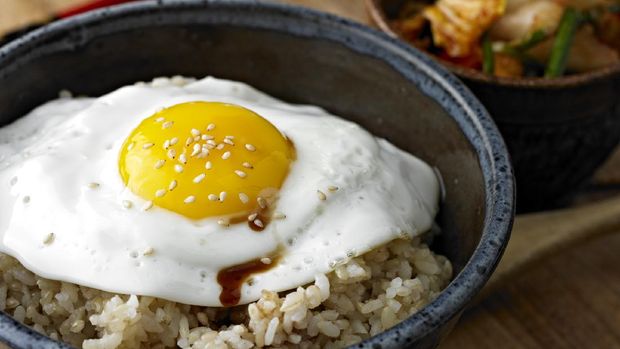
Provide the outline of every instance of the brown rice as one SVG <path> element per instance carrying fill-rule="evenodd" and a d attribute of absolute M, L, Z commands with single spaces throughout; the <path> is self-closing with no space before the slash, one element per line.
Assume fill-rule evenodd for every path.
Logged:
<path fill-rule="evenodd" d="M 283 294 L 265 291 L 257 302 L 229 309 L 192 306 L 145 296 L 117 295 L 69 283 L 44 279 L 25 269 L 16 259 L 0 253 L 0 309 L 13 316 L 17 320 L 50 337 L 86 349 L 147 348 L 190 348 L 194 349 L 271 347 L 276 348 L 339 348 L 354 344 L 381 332 L 403 320 L 431 301 L 448 283 L 452 275 L 451 263 L 444 257 L 434 254 L 418 237 L 411 240 L 397 240 L 337 267 L 327 275 L 318 275 L 314 284 Z"/>

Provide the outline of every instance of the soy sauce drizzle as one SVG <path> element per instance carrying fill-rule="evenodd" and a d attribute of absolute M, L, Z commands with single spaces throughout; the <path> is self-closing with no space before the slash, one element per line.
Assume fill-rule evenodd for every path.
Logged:
<path fill-rule="evenodd" d="M 274 256 L 270 256 L 271 263 L 267 264 L 264 263 L 259 259 L 254 260 L 244 263 L 226 268 L 220 271 L 217 276 L 217 280 L 222 288 L 219 299 L 223 306 L 228 307 L 234 306 L 238 304 L 241 298 L 241 289 L 244 283 L 253 275 L 267 271 L 275 267 L 280 259 L 280 254 Z"/>
<path fill-rule="evenodd" d="M 268 258 L 271 260 L 269 264 L 263 263 L 261 258 L 226 268 L 218 272 L 217 280 L 222 289 L 219 299 L 222 305 L 226 307 L 231 307 L 237 305 L 241 298 L 241 289 L 244 283 L 253 275 L 267 271 L 275 267 L 279 261 L 283 253 L 283 247 L 279 246 Z M 247 215 L 230 217 L 229 224 L 237 224 L 247 222 L 248 226 L 254 231 L 259 232 L 265 229 L 272 219 L 277 198 L 278 192 L 277 188 L 268 188 L 263 189 L 260 196 L 268 202 L 264 208 L 258 207 Z M 297 156 L 294 144 L 290 138 L 286 137 L 288 143 L 292 150 L 292 159 L 296 160 Z M 247 218 L 255 213 L 257 215 L 252 221 Z M 260 220 L 262 226 L 256 224 L 256 219 Z"/>

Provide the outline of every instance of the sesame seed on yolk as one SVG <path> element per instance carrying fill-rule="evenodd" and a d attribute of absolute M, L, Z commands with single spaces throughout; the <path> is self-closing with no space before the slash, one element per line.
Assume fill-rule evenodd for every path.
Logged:
<path fill-rule="evenodd" d="M 121 150 L 119 160 L 119 170 L 124 183 L 133 193 L 158 206 L 192 219 L 249 214 L 257 209 L 263 193 L 278 190 L 284 181 L 294 158 L 294 149 L 278 129 L 268 121 L 252 111 L 235 105 L 213 102 L 188 102 L 169 107 L 145 119 L 127 138 Z M 230 193 L 236 198 L 240 196 L 248 200 L 226 199 L 226 193 Z M 222 193 L 215 201 L 213 193 Z M 185 139 L 189 141 L 178 142 Z"/>

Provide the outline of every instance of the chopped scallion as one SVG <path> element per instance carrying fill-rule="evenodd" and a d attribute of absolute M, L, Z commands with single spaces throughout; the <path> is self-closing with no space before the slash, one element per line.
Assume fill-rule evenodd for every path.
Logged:
<path fill-rule="evenodd" d="M 545 77 L 550 78 L 558 77 L 563 75 L 566 68 L 566 64 L 576 30 L 580 22 L 580 17 L 577 11 L 573 8 L 567 8 L 562 17 L 557 32 L 545 73 Z"/>
<path fill-rule="evenodd" d="M 492 44 L 487 34 L 486 36 L 485 34 L 482 45 L 483 51 L 483 73 L 492 75 L 494 74 L 495 66 L 494 52 L 492 46 Z"/>

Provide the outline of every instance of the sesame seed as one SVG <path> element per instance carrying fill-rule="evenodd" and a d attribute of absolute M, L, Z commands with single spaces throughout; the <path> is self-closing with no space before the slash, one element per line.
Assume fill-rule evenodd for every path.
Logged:
<path fill-rule="evenodd" d="M 158 117 L 155 121 L 159 123 L 163 122 L 165 119 L 164 117 Z"/>
<path fill-rule="evenodd" d="M 202 173 L 198 175 L 193 179 L 194 184 L 195 183 L 199 183 L 203 181 L 206 176 L 204 173 Z"/>
<path fill-rule="evenodd" d="M 159 169 L 163 167 L 166 161 L 167 160 L 161 159 L 157 161 L 154 166 L 155 169 Z"/>
<path fill-rule="evenodd" d="M 263 197 L 259 196 L 257 199 L 257 202 L 259 206 L 263 209 L 265 209 L 267 207 L 267 203 L 265 199 Z"/>
<path fill-rule="evenodd" d="M 183 166 L 179 164 L 175 164 L 174 168 L 175 172 L 180 173 L 182 173 L 184 169 L 184 167 Z"/>
<path fill-rule="evenodd" d="M 88 184 L 88 188 L 92 189 L 96 189 L 100 187 L 100 184 L 95 182 L 92 182 Z"/>
<path fill-rule="evenodd" d="M 152 201 L 149 201 L 145 202 L 141 209 L 143 210 L 141 211 L 146 211 L 152 208 L 153 207 L 153 203 Z"/>
<path fill-rule="evenodd" d="M 247 175 L 244 171 L 238 170 L 233 171 L 241 178 L 245 178 Z"/>
<path fill-rule="evenodd" d="M 175 122 L 169 121 L 162 124 L 162 129 L 168 129 L 172 127 L 174 123 Z"/>
<path fill-rule="evenodd" d="M 261 258 L 261 263 L 268 265 L 272 263 L 272 260 L 270 258 L 264 257 L 266 258 Z"/>
<path fill-rule="evenodd" d="M 244 193 L 239 193 L 239 195 L 238 195 L 240 200 L 243 204 L 247 204 L 249 201 L 249 197 Z"/>
<path fill-rule="evenodd" d="M 194 142 L 193 137 L 188 137 L 186 140 L 185 145 L 188 146 L 192 144 Z"/>
<path fill-rule="evenodd" d="M 213 131 L 211 130 L 215 129 L 215 124 L 212 123 L 208 125 L 206 129 L 208 131 Z"/>
<path fill-rule="evenodd" d="M 149 149 L 154 146 L 154 143 L 147 143 L 143 145 L 142 148 L 146 150 L 147 149 Z"/>
<path fill-rule="evenodd" d="M 200 139 L 200 136 L 197 136 L 193 138 L 194 142 L 196 142 L 200 141 L 201 137 Z"/>
<path fill-rule="evenodd" d="M 190 133 L 191 131 L 191 133 L 194 137 L 202 135 L 200 134 L 202 133 L 198 130 L 194 128 L 192 129 L 191 129 Z"/>
<path fill-rule="evenodd" d="M 233 140 L 235 137 L 231 135 L 228 135 L 223 138 L 228 139 L 229 139 Z"/>
<path fill-rule="evenodd" d="M 256 213 L 252 213 L 254 214 L 250 214 L 248 217 L 248 221 L 253 221 L 257 218 L 258 214 Z"/>
<path fill-rule="evenodd" d="M 175 145 L 177 144 L 179 139 L 177 138 L 179 137 L 175 137 L 171 139 L 170 140 L 170 145 Z"/>
<path fill-rule="evenodd" d="M 170 146 L 170 141 L 168 140 L 166 140 L 163 145 L 164 150 L 165 149 L 168 149 Z"/>
<path fill-rule="evenodd" d="M 209 140 L 213 140 L 214 138 L 213 136 L 204 134 L 201 137 L 201 139 L 205 141 Z"/>
<path fill-rule="evenodd" d="M 159 198 L 163 197 L 166 193 L 166 190 L 164 189 L 160 189 L 156 191 L 155 196 Z"/>
<path fill-rule="evenodd" d="M 234 142 L 230 139 L 229 138 L 225 138 L 223 141 L 223 142 L 232 146 L 234 146 Z"/>
<path fill-rule="evenodd" d="M 255 146 L 254 146 L 251 144 L 245 144 L 245 147 L 248 151 L 253 152 L 256 150 Z"/>
<path fill-rule="evenodd" d="M 207 139 L 207 144 L 212 146 L 214 147 L 218 144 L 212 139 L 208 140 Z"/>
<path fill-rule="evenodd" d="M 216 148 L 217 150 L 221 150 L 224 149 L 225 145 L 223 143 L 219 143 L 221 144 L 218 144 Z"/>
<path fill-rule="evenodd" d="M 174 159 L 176 156 L 176 151 L 173 149 L 169 149 L 167 153 L 167 154 L 170 159 Z"/>
<path fill-rule="evenodd" d="M 231 154 L 228 150 L 227 152 L 223 153 L 221 157 L 221 158 L 225 160 L 230 158 Z"/>
<path fill-rule="evenodd" d="M 125 209 L 129 209 L 133 207 L 133 202 L 128 200 L 124 200 L 123 199 L 122 204 Z"/>
<path fill-rule="evenodd" d="M 263 222 L 259 219 L 255 219 L 253 222 L 255 225 L 261 228 L 265 227 L 264 226 Z"/>
<path fill-rule="evenodd" d="M 149 256 L 153 255 L 155 251 L 154 252 L 154 248 L 150 247 L 148 248 L 143 252 L 143 256 Z"/>
<path fill-rule="evenodd" d="M 331 192 L 335 192 L 339 190 L 339 187 L 331 185 L 329 187 L 328 185 L 328 190 Z"/>
<path fill-rule="evenodd" d="M 202 148 L 201 148 L 200 144 L 194 144 L 193 149 L 193 150 L 190 156 L 195 156 L 200 153 Z"/>
<path fill-rule="evenodd" d="M 131 143 L 127 146 L 127 150 L 131 151 L 134 147 L 135 145 L 135 143 L 133 142 Z"/>
<path fill-rule="evenodd" d="M 186 204 L 189 204 L 195 202 L 195 196 L 191 195 L 187 197 L 184 199 L 184 203 Z"/>
<path fill-rule="evenodd" d="M 168 189 L 169 191 L 173 191 L 177 186 L 177 184 L 178 184 L 176 180 L 172 180 L 169 185 Z"/>
<path fill-rule="evenodd" d="M 200 158 L 206 158 L 209 154 L 210 153 L 208 149 L 204 148 L 202 148 L 201 153 L 197 156 Z"/>
<path fill-rule="evenodd" d="M 224 220 L 218 220 L 218 222 L 217 223 L 222 226 L 228 227 L 229 226 L 229 222 Z"/>
<path fill-rule="evenodd" d="M 325 201 L 327 197 L 326 198 L 326 194 L 319 190 L 317 190 L 317 193 L 318 197 L 321 201 Z"/>
<path fill-rule="evenodd" d="M 187 162 L 187 158 L 185 153 L 183 153 L 179 156 L 179 160 L 182 164 L 186 164 Z"/>
<path fill-rule="evenodd" d="M 246 168 L 251 169 L 253 168 L 253 165 L 248 162 L 243 162 L 242 166 Z"/>
<path fill-rule="evenodd" d="M 276 219 L 285 219 L 286 217 L 286 215 L 284 213 L 277 211 L 275 213 L 274 211 L 273 218 Z"/>
<path fill-rule="evenodd" d="M 54 233 L 51 233 L 47 234 L 43 241 L 43 242 L 45 245 L 49 245 L 53 242 L 55 238 L 55 234 Z"/>
<path fill-rule="evenodd" d="M 218 201 L 219 199 L 217 195 L 213 194 L 209 194 L 208 196 L 208 200 L 213 201 Z"/>
<path fill-rule="evenodd" d="M 226 199 L 227 195 L 228 194 L 224 191 L 222 192 L 221 192 L 219 196 L 219 200 L 222 202 Z"/>
<path fill-rule="evenodd" d="M 205 168 L 208 170 L 212 169 L 212 165 L 211 161 L 207 161 L 205 165 Z"/>

